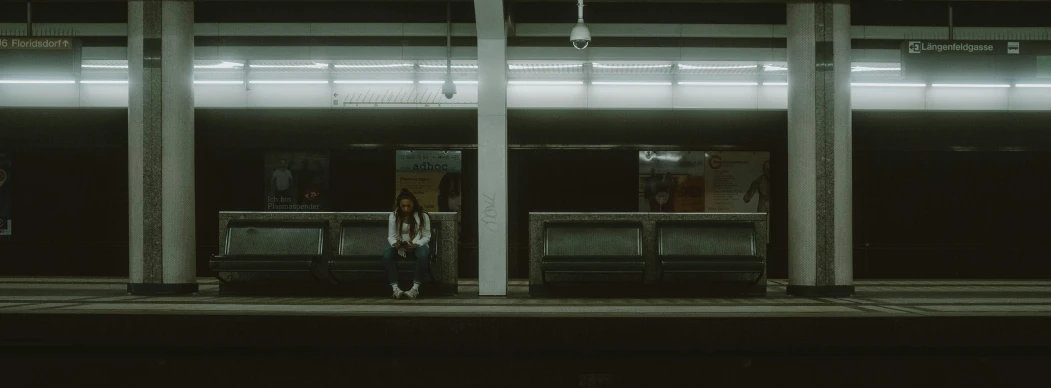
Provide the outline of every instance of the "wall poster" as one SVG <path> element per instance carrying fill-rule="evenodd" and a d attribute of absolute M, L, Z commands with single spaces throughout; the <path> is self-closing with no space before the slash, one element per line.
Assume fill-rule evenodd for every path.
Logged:
<path fill-rule="evenodd" d="M 703 212 L 705 208 L 705 171 L 704 167 L 705 155 L 704 151 L 639 151 L 639 186 L 638 195 L 640 212 Z"/>
<path fill-rule="evenodd" d="M 13 192 L 11 182 L 11 159 L 9 155 L 5 154 L 0 154 L 0 236 L 12 236 L 12 215 L 11 217 L 12 204 L 11 206 Z"/>
<path fill-rule="evenodd" d="M 770 156 L 768 152 L 728 152 L 706 152 L 705 212 L 752 213 L 770 213 Z"/>
<path fill-rule="evenodd" d="M 458 220 L 462 209 L 462 176 L 461 172 L 462 158 L 462 151 L 457 151 L 398 150 L 396 154 L 396 190 L 395 197 L 403 189 L 409 189 L 417 198 L 424 209 L 429 212 L 456 212 Z"/>
<path fill-rule="evenodd" d="M 298 211 L 313 212 L 329 210 L 329 152 L 268 152 L 265 156 L 264 165 L 266 185 L 266 191 L 265 195 L 267 211 Z"/>

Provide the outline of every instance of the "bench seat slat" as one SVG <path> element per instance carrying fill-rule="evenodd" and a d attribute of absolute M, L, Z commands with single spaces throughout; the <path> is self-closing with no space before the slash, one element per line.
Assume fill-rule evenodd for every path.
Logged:
<path fill-rule="evenodd" d="M 385 271 L 381 256 L 338 256 L 327 261 L 328 269 L 332 272 L 380 272 Z M 411 256 L 403 258 L 397 255 L 394 261 L 396 266 L 400 272 L 410 272 L 414 271 L 416 263 L 415 257 Z"/>
<path fill-rule="evenodd" d="M 309 272 L 322 260 L 322 256 L 303 256 L 297 255 L 293 256 L 269 255 L 236 255 L 230 256 L 216 255 L 208 262 L 212 271 L 233 272 L 284 271 L 301 272 Z"/>
<path fill-rule="evenodd" d="M 541 264 L 543 270 L 549 272 L 579 272 L 583 273 L 587 272 L 591 273 L 602 272 L 639 272 L 644 270 L 645 266 L 645 262 L 643 256 L 545 256 Z"/>
<path fill-rule="evenodd" d="M 765 265 L 762 258 L 757 256 L 710 256 L 704 257 L 676 256 L 666 257 L 661 257 L 662 271 L 667 272 L 730 272 L 759 273 L 764 271 Z"/>

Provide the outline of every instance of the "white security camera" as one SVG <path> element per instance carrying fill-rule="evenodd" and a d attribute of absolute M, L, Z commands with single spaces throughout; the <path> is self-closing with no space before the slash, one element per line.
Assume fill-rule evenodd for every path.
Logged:
<path fill-rule="evenodd" d="M 451 79 L 446 79 L 442 86 L 442 94 L 448 99 L 452 99 L 456 92 L 456 87 L 454 83 Z"/>
<path fill-rule="evenodd" d="M 583 21 L 583 6 L 584 8 L 583 0 L 578 0 L 578 20 L 576 24 L 573 28 L 570 35 L 570 41 L 576 49 L 586 49 L 591 40 L 591 36 L 590 31 Z"/>
<path fill-rule="evenodd" d="M 570 37 L 571 42 L 576 49 L 585 49 L 589 44 L 591 40 L 591 35 L 589 30 L 587 26 L 582 22 L 578 22 L 573 28 Z"/>

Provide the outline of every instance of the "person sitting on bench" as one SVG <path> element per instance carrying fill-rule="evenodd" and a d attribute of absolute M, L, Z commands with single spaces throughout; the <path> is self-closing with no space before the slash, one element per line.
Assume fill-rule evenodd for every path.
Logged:
<path fill-rule="evenodd" d="M 424 210 L 415 196 L 407 189 L 402 189 L 401 193 L 396 198 L 394 212 L 389 216 L 388 241 L 391 246 L 384 251 L 383 260 L 389 282 L 393 290 L 393 298 L 398 299 L 403 295 L 415 300 L 419 294 L 419 287 L 428 268 L 430 253 L 429 242 L 431 238 L 429 215 Z M 416 261 L 416 267 L 414 273 L 414 283 L 411 289 L 403 292 L 398 283 L 398 270 L 394 260 L 396 254 L 405 257 L 409 254 L 415 255 Z"/>

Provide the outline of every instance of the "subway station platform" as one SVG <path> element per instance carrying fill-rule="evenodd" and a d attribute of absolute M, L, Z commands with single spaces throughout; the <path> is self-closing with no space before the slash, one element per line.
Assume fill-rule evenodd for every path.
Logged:
<path fill-rule="evenodd" d="M 858 281 L 856 295 L 850 298 L 809 298 L 788 296 L 785 292 L 786 280 L 771 280 L 767 298 L 529 298 L 526 281 L 510 281 L 508 297 L 479 297 L 476 279 L 461 279 L 461 292 L 456 297 L 433 297 L 414 300 L 396 300 L 378 297 L 284 297 L 219 295 L 217 280 L 209 278 L 199 278 L 200 293 L 190 296 L 135 296 L 126 294 L 126 279 L 112 278 L 24 278 L 0 278 L 0 313 L 69 314 L 138 314 L 326 316 L 457 317 L 538 317 L 554 314 L 573 317 L 732 317 L 737 316 L 760 317 L 816 316 L 835 317 L 873 317 L 1010 316 L 1051 315 L 1051 281 L 1038 280 L 1030 281 L 920 281 L 912 280 Z"/>
<path fill-rule="evenodd" d="M 112 382 L 107 386 L 131 386 L 150 378 L 162 385 L 279 386 L 337 382 L 362 386 L 479 386 L 612 387 L 686 383 L 690 386 L 751 386 L 761 384 L 831 386 L 1018 386 L 1039 377 L 1051 354 L 1051 281 L 857 281 L 857 294 L 850 298 L 806 298 L 785 296 L 785 280 L 771 280 L 767 298 L 672 298 L 662 299 L 586 298 L 531 298 L 525 295 L 526 283 L 513 280 L 509 297 L 478 297 L 476 283 L 464 278 L 458 297 L 417 299 L 220 296 L 214 279 L 200 279 L 201 293 L 192 296 L 152 297 L 127 295 L 123 278 L 0 278 L 0 364 L 34 373 L 41 385 L 99 379 Z M 52 373 L 57 364 L 69 373 Z"/>

